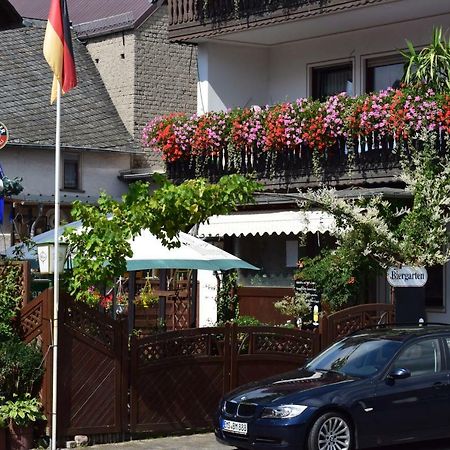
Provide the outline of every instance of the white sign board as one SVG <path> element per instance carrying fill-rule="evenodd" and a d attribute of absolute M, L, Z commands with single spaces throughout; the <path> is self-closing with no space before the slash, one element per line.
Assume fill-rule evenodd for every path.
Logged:
<path fill-rule="evenodd" d="M 400 268 L 390 267 L 387 272 L 387 279 L 389 284 L 394 287 L 422 287 L 427 283 L 428 275 L 426 269 L 422 267 L 417 267 L 403 266 Z"/>

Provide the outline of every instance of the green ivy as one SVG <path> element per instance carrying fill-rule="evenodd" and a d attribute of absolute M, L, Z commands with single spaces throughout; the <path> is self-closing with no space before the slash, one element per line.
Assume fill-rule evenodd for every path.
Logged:
<path fill-rule="evenodd" d="M 313 258 L 303 258 L 300 263 L 304 266 L 295 274 L 295 278 L 315 282 L 321 295 L 323 306 L 329 312 L 334 312 L 357 303 L 360 292 L 365 280 L 372 275 L 375 275 L 379 271 L 377 263 L 364 255 L 362 246 L 351 244 L 361 242 L 356 236 L 360 232 L 357 230 L 347 236 L 348 240 L 335 249 L 327 249 L 322 251 L 321 254 Z"/>
<path fill-rule="evenodd" d="M 22 298 L 22 289 L 20 281 L 21 271 L 21 266 L 5 261 L 0 266 L 0 341 L 5 340 L 15 335 L 14 323 L 14 319 L 20 309 Z"/>
<path fill-rule="evenodd" d="M 237 291 L 237 280 L 238 276 L 236 271 L 228 271 L 223 273 L 222 280 L 219 289 L 217 299 L 217 318 L 218 324 L 222 324 L 238 318 L 239 314 L 239 309 Z"/>

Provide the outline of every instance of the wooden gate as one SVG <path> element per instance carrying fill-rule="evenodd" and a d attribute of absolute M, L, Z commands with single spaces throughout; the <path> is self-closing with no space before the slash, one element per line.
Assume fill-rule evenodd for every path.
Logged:
<path fill-rule="evenodd" d="M 128 424 L 127 409 L 128 372 L 127 343 L 127 325 L 125 321 L 115 321 L 81 303 L 66 299 L 60 306 L 61 315 L 60 320 L 61 326 L 59 346 L 62 351 L 59 352 L 58 401 L 58 428 L 61 436 L 72 436 L 78 434 L 100 434 L 119 433 L 126 429 Z"/>
<path fill-rule="evenodd" d="M 51 407 L 52 395 L 51 391 L 52 379 L 52 350 L 51 343 L 53 311 L 52 303 L 53 301 L 53 290 L 47 289 L 21 309 L 20 318 L 20 329 L 22 338 L 26 343 L 35 342 L 40 347 L 44 357 L 43 365 L 45 369 L 45 374 L 41 390 L 41 399 L 45 415 L 49 418 L 51 417 Z"/>
<path fill-rule="evenodd" d="M 135 338 L 131 339 L 131 372 L 130 376 L 131 396 L 131 433 L 148 432 L 152 433 L 169 432 L 181 432 L 190 429 L 203 429 L 211 427 L 214 413 L 221 397 L 230 390 L 244 383 L 299 367 L 306 359 L 318 352 L 320 336 L 311 332 L 267 327 L 238 327 L 234 325 L 221 328 L 207 328 L 176 331 L 139 339 Z"/>
<path fill-rule="evenodd" d="M 128 374 L 127 343 L 127 330 L 125 322 L 114 321 L 81 303 L 76 303 L 65 294 L 61 294 L 60 300 L 58 370 L 58 434 L 60 438 L 77 434 L 106 434 L 122 432 L 128 428 L 127 405 Z M 25 306 L 21 312 L 21 327 L 23 339 L 27 342 L 36 341 L 41 347 L 44 358 L 45 372 L 41 393 L 41 400 L 50 426 L 52 390 L 52 333 L 53 311 L 53 289 L 47 289 Z"/>

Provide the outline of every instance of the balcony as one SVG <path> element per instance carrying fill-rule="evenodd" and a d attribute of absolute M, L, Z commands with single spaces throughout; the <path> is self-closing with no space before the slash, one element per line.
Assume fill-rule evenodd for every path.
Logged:
<path fill-rule="evenodd" d="M 178 41 L 189 40 L 199 40 L 213 36 L 239 32 L 251 29 L 270 26 L 275 27 L 305 19 L 311 19 L 331 14 L 364 8 L 371 5 L 378 5 L 389 2 L 389 0 L 254 0 L 168 0 L 169 28 L 169 39 Z M 298 24 L 292 25 L 298 29 Z"/>
<path fill-rule="evenodd" d="M 181 158 L 173 162 L 166 162 L 167 176 L 176 183 L 203 176 L 213 182 L 217 181 L 221 176 L 236 173 L 253 176 L 265 185 L 266 189 L 270 191 L 284 191 L 299 188 L 317 187 L 324 184 L 343 187 L 348 186 L 366 186 L 372 184 L 391 184 L 396 182 L 400 169 L 400 155 L 394 151 L 395 143 L 393 139 L 388 139 L 373 135 L 367 140 L 354 142 L 357 152 L 350 152 L 344 140 L 325 150 L 317 161 L 314 161 L 313 154 L 308 146 L 302 145 L 295 149 L 286 149 L 274 152 L 260 152 L 257 148 L 241 151 L 237 154 L 226 148 L 221 149 L 216 155 L 207 157 L 203 156 L 186 158 Z"/>
<path fill-rule="evenodd" d="M 256 107 L 209 113 L 199 116 L 188 117 L 182 114 L 173 114 L 152 119 L 143 130 L 143 144 L 158 152 L 165 160 L 169 178 L 176 182 L 203 176 L 214 182 L 224 175 L 235 173 L 254 176 L 266 185 L 267 190 L 284 191 L 302 187 L 313 187 L 324 184 L 342 187 L 397 183 L 402 159 L 411 157 L 413 150 L 419 151 L 427 146 L 436 147 L 441 154 L 448 152 L 450 128 L 450 96 L 437 93 L 425 87 L 416 88 L 406 87 L 398 90 L 392 89 L 358 97 L 349 97 L 345 94 L 329 97 L 324 103 L 303 98 L 291 103 L 284 103 L 262 108 Z"/>

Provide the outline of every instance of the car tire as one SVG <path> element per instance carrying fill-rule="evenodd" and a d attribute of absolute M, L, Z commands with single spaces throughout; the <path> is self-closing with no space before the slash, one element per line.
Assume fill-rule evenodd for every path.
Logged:
<path fill-rule="evenodd" d="M 348 418 L 337 412 L 330 412 L 322 415 L 315 421 L 308 436 L 308 450 L 332 450 L 336 449 L 345 450 L 351 450 L 353 447 L 353 436 L 351 424 Z"/>

